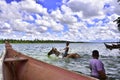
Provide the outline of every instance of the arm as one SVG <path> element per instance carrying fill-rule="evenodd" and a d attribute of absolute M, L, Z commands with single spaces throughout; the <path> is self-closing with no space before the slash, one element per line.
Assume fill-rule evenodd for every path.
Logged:
<path fill-rule="evenodd" d="M 106 76 L 103 63 L 100 61 L 96 64 L 97 69 L 100 79 L 101 80 L 106 80 L 107 78 L 107 76 Z"/>
<path fill-rule="evenodd" d="M 62 50 L 66 50 L 66 46 L 65 48 Z"/>
<path fill-rule="evenodd" d="M 69 47 L 67 46 L 62 50 L 68 51 L 69 49 Z"/>
<path fill-rule="evenodd" d="M 106 80 L 107 78 L 107 77 L 105 73 L 105 71 L 104 73 L 101 69 L 100 71 L 98 71 L 100 78 L 100 80 Z"/>
<path fill-rule="evenodd" d="M 91 63 L 90 65 L 89 63 L 89 67 L 92 72 L 92 70 Z"/>

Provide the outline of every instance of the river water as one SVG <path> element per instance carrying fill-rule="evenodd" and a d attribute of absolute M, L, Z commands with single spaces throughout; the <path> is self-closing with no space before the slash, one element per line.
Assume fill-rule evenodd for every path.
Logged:
<path fill-rule="evenodd" d="M 89 75 L 90 75 L 89 62 L 89 61 L 92 57 L 91 56 L 91 52 L 96 49 L 97 50 L 100 52 L 100 58 L 99 58 L 104 64 L 104 68 L 105 66 L 106 73 L 108 77 L 108 80 L 120 80 L 120 50 L 117 49 L 111 50 L 106 49 L 106 48 L 103 43 L 71 43 L 70 45 L 70 49 L 69 53 L 77 53 L 81 55 L 81 58 L 77 59 L 63 59 L 59 57 L 57 57 L 54 55 L 50 56 L 48 59 L 47 54 L 51 49 L 52 47 L 56 47 L 59 51 L 64 52 L 61 50 L 65 47 L 65 43 L 43 43 L 41 44 L 12 44 L 12 47 L 19 52 L 23 53 L 24 54 L 32 57 L 36 59 L 41 60 L 48 63 L 64 68 L 69 70 L 84 74 Z M 0 44 L 0 52 L 1 54 L 4 48 L 4 44 Z"/>

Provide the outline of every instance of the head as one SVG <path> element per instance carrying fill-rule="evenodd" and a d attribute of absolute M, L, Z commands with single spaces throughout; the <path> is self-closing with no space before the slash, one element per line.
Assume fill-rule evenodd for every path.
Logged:
<path fill-rule="evenodd" d="M 51 48 L 53 49 L 48 52 L 48 56 L 53 55 L 51 54 L 56 54 L 54 55 L 59 56 L 60 52 L 55 48 Z"/>
<path fill-rule="evenodd" d="M 69 44 L 68 40 L 66 43 L 66 46 L 70 45 Z"/>
<path fill-rule="evenodd" d="M 53 50 L 51 50 L 48 52 L 48 56 L 51 56 L 49 55 L 53 54 Z"/>
<path fill-rule="evenodd" d="M 97 50 L 93 50 L 92 53 L 92 57 L 98 59 L 99 57 L 99 51 Z"/>

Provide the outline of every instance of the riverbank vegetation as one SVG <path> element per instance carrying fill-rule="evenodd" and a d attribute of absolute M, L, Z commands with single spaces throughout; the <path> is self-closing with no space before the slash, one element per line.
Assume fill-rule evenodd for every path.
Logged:
<path fill-rule="evenodd" d="M 65 43 L 67 41 L 63 40 L 37 40 L 39 39 L 31 40 L 24 40 L 20 39 L 22 40 L 9 39 L 2 39 L 1 38 L 0 43 L 4 43 L 5 41 L 9 41 L 11 43 Z M 75 43 L 84 43 L 82 42 L 74 42 L 70 41 L 68 42 Z"/>
<path fill-rule="evenodd" d="M 37 40 L 39 39 L 31 40 L 24 40 L 20 39 L 22 40 L 10 39 L 0 39 L 0 44 L 2 44 L 6 41 L 9 41 L 11 43 L 66 43 L 66 41 L 64 40 Z M 83 41 L 68 41 L 71 43 L 119 43 L 117 42 L 111 42 L 107 41 L 109 42 L 103 41 L 104 42 L 99 41 L 101 42 L 97 41 L 99 42 L 95 41 L 91 42 L 93 41 L 89 42 Z"/>
<path fill-rule="evenodd" d="M 5 40 L 1 39 L 0 42 L 0 43 L 4 43 L 5 41 L 9 41 L 11 43 L 63 43 L 67 41 L 55 40 L 36 40 L 38 39 L 32 40 L 24 40 L 20 39 L 22 40 L 9 39 L 3 39 Z"/>

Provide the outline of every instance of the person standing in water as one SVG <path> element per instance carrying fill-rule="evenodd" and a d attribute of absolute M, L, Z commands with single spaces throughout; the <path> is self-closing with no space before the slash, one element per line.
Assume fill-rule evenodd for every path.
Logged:
<path fill-rule="evenodd" d="M 91 76 L 97 78 L 101 80 L 106 80 L 107 79 L 104 67 L 104 65 L 101 60 L 97 59 L 99 58 L 99 51 L 98 50 L 94 50 L 93 49 L 92 54 L 93 59 L 90 60 L 90 64 Z"/>
<path fill-rule="evenodd" d="M 65 53 L 64 51 L 63 57 L 66 57 L 68 55 L 69 47 L 69 42 L 67 40 L 66 45 L 65 49 L 64 47 Z"/>

